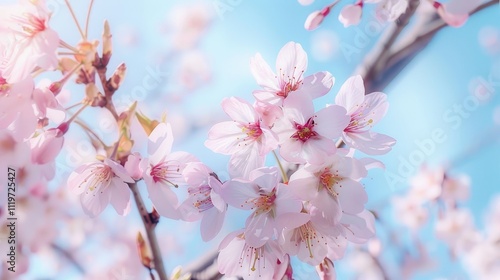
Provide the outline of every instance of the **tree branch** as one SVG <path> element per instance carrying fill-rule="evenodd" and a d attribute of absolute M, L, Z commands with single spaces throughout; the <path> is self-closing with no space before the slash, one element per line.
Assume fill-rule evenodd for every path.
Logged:
<path fill-rule="evenodd" d="M 155 231 L 155 228 L 158 222 L 158 220 L 152 218 L 151 214 L 147 210 L 145 206 L 142 198 L 137 187 L 137 183 L 128 183 L 129 186 L 132 192 L 138 209 L 146 231 L 147 236 L 153 257 L 154 267 L 158 275 L 160 280 L 168 280 L 168 279 L 163 262 L 161 253 Z"/>

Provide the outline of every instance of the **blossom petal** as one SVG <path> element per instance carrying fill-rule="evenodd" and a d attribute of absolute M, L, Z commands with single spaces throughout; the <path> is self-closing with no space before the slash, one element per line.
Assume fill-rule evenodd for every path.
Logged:
<path fill-rule="evenodd" d="M 323 96 L 328 93 L 334 84 L 335 79 L 330 72 L 326 71 L 318 72 L 312 75 L 310 75 L 304 78 L 303 83 L 299 91 L 307 92 L 313 99 Z"/>
<path fill-rule="evenodd" d="M 278 55 L 276 62 L 276 68 L 279 72 L 278 73 L 279 78 L 287 82 L 291 79 L 299 80 L 307 68 L 307 55 L 300 44 L 293 42 L 289 42 L 281 49 Z"/>
<path fill-rule="evenodd" d="M 129 213 L 130 209 L 130 194 L 131 196 L 130 190 L 127 184 L 123 182 L 120 178 L 115 177 L 112 180 L 109 187 L 111 192 L 111 196 L 110 201 L 112 205 L 118 214 L 123 216 Z"/>
<path fill-rule="evenodd" d="M 346 80 L 340 89 L 335 99 L 335 104 L 339 105 L 343 107 L 347 110 L 347 115 L 352 115 L 359 107 L 363 102 L 365 98 L 365 90 L 362 78 L 359 74 Z"/>
<path fill-rule="evenodd" d="M 173 137 L 171 125 L 163 123 L 159 123 L 151 133 L 148 138 L 148 152 L 151 163 L 152 162 L 155 164 L 161 161 L 164 157 L 170 153 L 174 139 Z"/>
<path fill-rule="evenodd" d="M 204 212 L 204 215 L 201 222 L 200 228 L 202 240 L 206 242 L 212 240 L 220 231 L 223 225 L 225 217 L 225 212 L 219 212 L 215 207 Z"/>
<path fill-rule="evenodd" d="M 349 123 L 350 119 L 347 115 L 344 107 L 339 106 L 335 105 L 332 105 L 322 109 L 316 113 L 315 124 L 314 130 L 320 134 L 330 139 L 334 139 L 340 137 L 342 133 Z"/>

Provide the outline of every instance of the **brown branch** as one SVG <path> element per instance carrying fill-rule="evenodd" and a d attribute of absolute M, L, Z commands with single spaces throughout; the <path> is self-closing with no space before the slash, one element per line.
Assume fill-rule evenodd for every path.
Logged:
<path fill-rule="evenodd" d="M 160 280 L 168 280 L 163 261 L 161 252 L 155 232 L 155 228 L 159 220 L 157 218 L 153 219 L 151 214 L 147 210 L 145 206 L 142 198 L 137 187 L 137 183 L 128 183 L 129 186 L 132 192 L 138 209 L 145 228 L 151 251 L 153 256 L 154 268 L 158 275 Z"/>

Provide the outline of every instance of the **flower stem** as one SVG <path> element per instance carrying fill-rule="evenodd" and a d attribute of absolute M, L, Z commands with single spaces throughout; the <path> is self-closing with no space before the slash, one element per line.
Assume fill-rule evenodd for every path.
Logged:
<path fill-rule="evenodd" d="M 154 267 L 158 275 L 160 280 L 168 280 L 168 279 L 163 262 L 161 253 L 155 231 L 156 226 L 158 221 L 153 221 L 150 214 L 147 210 L 145 206 L 142 198 L 137 187 L 137 183 L 128 183 L 129 186 L 132 192 L 138 209 L 146 231 L 147 236 L 150 246 L 153 257 Z"/>
<path fill-rule="evenodd" d="M 279 159 L 279 158 L 274 150 L 272 152 L 276 160 L 282 174 L 283 179 L 283 183 L 288 183 L 288 178 L 287 174 L 282 165 Z"/>

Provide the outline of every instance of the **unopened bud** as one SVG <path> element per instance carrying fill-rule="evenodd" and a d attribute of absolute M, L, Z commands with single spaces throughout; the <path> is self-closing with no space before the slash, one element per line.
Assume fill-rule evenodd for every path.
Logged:
<path fill-rule="evenodd" d="M 104 29 L 102 37 L 103 43 L 102 57 L 102 61 L 101 62 L 103 66 L 107 66 L 111 57 L 112 51 L 112 33 L 111 35 L 109 24 L 107 20 L 105 20 L 104 25 Z"/>
<path fill-rule="evenodd" d="M 137 245 L 139 256 L 141 260 L 141 263 L 147 268 L 151 270 L 153 267 L 153 260 L 147 244 L 146 243 L 141 233 L 139 232 L 137 236 Z"/>
<path fill-rule="evenodd" d="M 158 224 L 160 219 L 160 215 L 157 211 L 156 208 L 153 207 L 153 211 L 149 214 L 151 223 L 154 224 Z"/>
<path fill-rule="evenodd" d="M 124 79 L 126 72 L 126 65 L 122 62 L 117 68 L 113 74 L 108 80 L 106 84 L 107 87 L 109 91 L 113 93 L 115 91 L 119 88 Z"/>
<path fill-rule="evenodd" d="M 60 92 L 62 88 L 63 84 L 63 83 L 59 81 L 56 81 L 49 85 L 49 89 L 56 97 Z"/>

